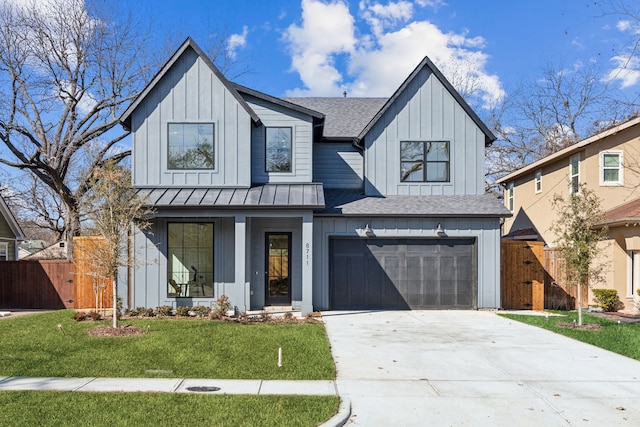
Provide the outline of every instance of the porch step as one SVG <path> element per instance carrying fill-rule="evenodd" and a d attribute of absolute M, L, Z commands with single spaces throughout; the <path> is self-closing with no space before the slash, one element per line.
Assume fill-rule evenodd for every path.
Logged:
<path fill-rule="evenodd" d="M 293 306 L 267 306 L 261 311 L 270 312 L 268 313 L 275 312 L 290 312 L 294 311 L 292 307 Z"/>

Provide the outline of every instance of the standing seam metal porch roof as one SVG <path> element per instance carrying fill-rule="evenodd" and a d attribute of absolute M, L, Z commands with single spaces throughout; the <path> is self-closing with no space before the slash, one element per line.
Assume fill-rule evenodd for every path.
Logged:
<path fill-rule="evenodd" d="M 160 208 L 164 207 L 237 208 L 286 208 L 323 209 L 325 205 L 323 186 L 317 182 L 307 184 L 269 184 L 245 188 L 159 188 L 139 188 L 137 193 L 147 201 L 147 205 Z"/>

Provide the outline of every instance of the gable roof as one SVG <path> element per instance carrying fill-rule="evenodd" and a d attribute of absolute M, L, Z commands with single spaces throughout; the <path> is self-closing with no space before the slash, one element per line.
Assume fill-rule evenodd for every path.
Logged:
<path fill-rule="evenodd" d="M 511 173 L 495 181 L 499 184 L 501 184 L 518 177 L 552 162 L 569 156 L 583 149 L 584 147 L 597 142 L 609 136 L 614 135 L 624 130 L 637 125 L 640 124 L 640 117 L 636 117 L 625 122 L 612 127 L 580 141 L 555 153 L 549 155 Z"/>
<path fill-rule="evenodd" d="M 429 58 L 426 55 L 420 63 L 387 101 L 384 105 L 360 133 L 357 138 L 360 142 L 364 137 L 397 99 L 402 93 L 417 76 L 423 68 L 427 67 L 469 116 L 485 135 L 485 146 L 491 145 L 497 138 L 478 116 Z"/>
<path fill-rule="evenodd" d="M 324 114 L 316 110 L 303 106 L 303 105 L 290 102 L 285 98 L 278 98 L 264 93 L 238 84 L 230 81 L 231 86 L 235 88 L 240 93 L 244 93 L 252 96 L 283 107 L 289 109 L 305 114 L 306 114 L 318 119 L 324 119 Z"/>
<path fill-rule="evenodd" d="M 385 104 L 388 98 L 359 98 L 337 97 L 311 97 L 307 98 L 283 98 L 288 101 L 322 113 L 325 115 L 324 125 L 322 135 L 324 139 L 347 139 L 351 140 L 358 137 L 360 133 Z"/>
<path fill-rule="evenodd" d="M 5 219 L 14 235 L 16 240 L 26 240 L 26 237 L 24 233 L 13 214 L 6 203 L 3 197 L 0 194 L 0 213 Z"/>
<path fill-rule="evenodd" d="M 136 98 L 134 101 L 121 116 L 119 120 L 126 129 L 130 131 L 130 125 L 131 115 L 149 93 L 154 89 L 180 57 L 189 49 L 192 49 L 204 62 L 234 97 L 256 124 L 260 123 L 260 119 L 239 94 L 234 87 L 224 76 L 191 37 L 188 37 L 172 56 L 164 65 L 140 94 Z"/>

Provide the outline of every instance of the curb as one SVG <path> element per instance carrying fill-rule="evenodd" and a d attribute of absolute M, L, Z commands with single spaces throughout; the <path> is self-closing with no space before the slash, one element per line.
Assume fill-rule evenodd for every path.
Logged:
<path fill-rule="evenodd" d="M 325 422 L 319 425 L 318 427 L 339 427 L 344 426 L 349 419 L 351 415 L 351 401 L 346 398 L 342 398 L 338 411 L 338 413 Z"/>

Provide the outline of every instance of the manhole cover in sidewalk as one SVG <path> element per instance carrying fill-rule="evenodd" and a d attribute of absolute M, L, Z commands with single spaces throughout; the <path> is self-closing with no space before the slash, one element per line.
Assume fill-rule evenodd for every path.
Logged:
<path fill-rule="evenodd" d="M 196 392 L 215 392 L 220 390 L 220 388 L 219 387 L 211 386 L 194 386 L 192 387 L 187 387 L 188 392 L 189 391 Z"/>

